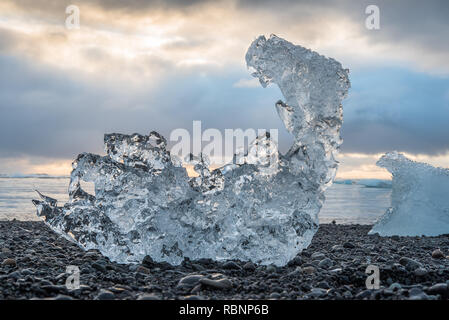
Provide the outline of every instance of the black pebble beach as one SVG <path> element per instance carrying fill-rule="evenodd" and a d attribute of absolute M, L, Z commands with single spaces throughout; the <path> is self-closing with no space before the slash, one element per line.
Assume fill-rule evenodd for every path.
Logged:
<path fill-rule="evenodd" d="M 42 222 L 0 221 L 0 299 L 100 299 L 138 299 L 142 300 L 167 299 L 189 300 L 200 299 L 329 299 L 333 300 L 358 299 L 389 299 L 436 300 L 449 298 L 449 235 L 434 237 L 383 237 L 367 234 L 371 226 L 326 224 L 321 225 L 310 246 L 284 267 L 254 265 L 250 262 L 235 261 L 215 262 L 207 259 L 196 261 L 185 260 L 179 267 L 163 263 L 157 263 L 148 257 L 139 265 L 124 265 L 111 262 L 95 250 L 85 251 L 52 231 Z M 71 264 L 80 268 L 80 288 L 69 291 L 65 285 L 68 275 L 65 268 Z M 369 265 L 379 266 L 380 289 L 367 289 L 366 280 L 369 275 L 364 273 Z"/>

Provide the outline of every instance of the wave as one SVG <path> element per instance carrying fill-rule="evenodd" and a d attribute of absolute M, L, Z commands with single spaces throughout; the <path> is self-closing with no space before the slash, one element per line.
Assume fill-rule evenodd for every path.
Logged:
<path fill-rule="evenodd" d="M 12 178 L 16 179 L 21 178 L 19 179 L 25 178 L 29 178 L 48 179 L 64 179 L 71 178 L 68 176 L 54 176 L 46 174 L 26 174 L 17 173 L 13 174 L 0 174 L 0 178 Z"/>
<path fill-rule="evenodd" d="M 391 188 L 392 186 L 392 181 L 390 180 L 376 179 L 345 179 L 341 180 L 335 180 L 334 182 L 335 184 L 354 185 L 360 185 L 369 188 Z"/>

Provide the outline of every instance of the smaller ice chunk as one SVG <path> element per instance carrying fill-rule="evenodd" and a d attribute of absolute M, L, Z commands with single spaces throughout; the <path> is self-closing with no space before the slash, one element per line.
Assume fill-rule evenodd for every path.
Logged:
<path fill-rule="evenodd" d="M 378 233 L 382 236 L 390 236 L 394 235 L 405 236 L 435 236 L 443 234 L 449 234 L 449 169 L 434 167 L 428 164 L 413 161 L 398 152 L 392 152 L 383 155 L 377 163 L 378 166 L 385 168 L 392 173 L 392 185 L 391 206 L 375 225 L 369 233 L 372 234 Z"/>

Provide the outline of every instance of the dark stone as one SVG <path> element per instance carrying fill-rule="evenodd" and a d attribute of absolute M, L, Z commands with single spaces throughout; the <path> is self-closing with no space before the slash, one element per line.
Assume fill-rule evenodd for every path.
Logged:
<path fill-rule="evenodd" d="M 97 296 L 96 297 L 97 300 L 113 300 L 115 299 L 115 295 L 110 291 L 109 290 L 101 289 Z"/>
<path fill-rule="evenodd" d="M 97 270 L 101 272 L 106 273 L 107 271 L 105 264 L 98 262 L 96 262 L 92 264 L 92 267 Z"/>
<path fill-rule="evenodd" d="M 428 289 L 428 293 L 431 295 L 434 295 L 439 294 L 444 297 L 448 296 L 448 285 L 445 283 L 439 283 L 432 286 Z"/>
<path fill-rule="evenodd" d="M 363 291 L 362 291 L 357 294 L 356 293 L 355 299 L 357 299 L 362 300 L 370 297 L 372 293 L 372 291 L 370 290 L 365 290 Z"/>
<path fill-rule="evenodd" d="M 352 249 L 356 247 L 353 243 L 349 242 L 345 242 L 343 245 L 344 248 Z"/>
<path fill-rule="evenodd" d="M 231 269 L 238 270 L 242 268 L 237 264 L 238 263 L 231 261 L 227 261 L 229 262 L 225 262 L 222 267 L 224 268 L 222 269 Z"/>
<path fill-rule="evenodd" d="M 154 294 L 142 294 L 144 295 L 139 295 L 137 299 L 138 300 L 160 300 L 162 299 L 158 296 Z"/>
<path fill-rule="evenodd" d="M 255 263 L 249 262 L 247 262 L 243 267 L 244 270 L 250 271 L 254 271 L 256 268 L 254 264 Z"/>
<path fill-rule="evenodd" d="M 151 267 L 150 268 L 154 266 L 154 264 L 155 264 L 153 259 L 148 255 L 147 256 L 146 255 L 142 261 L 142 265 L 147 267 Z"/>
<path fill-rule="evenodd" d="M 74 300 L 71 296 L 63 295 L 59 294 L 61 295 L 57 295 L 56 297 L 52 298 L 52 300 Z"/>
<path fill-rule="evenodd" d="M 182 288 L 183 287 L 192 289 L 190 288 L 192 288 L 201 282 L 199 281 L 205 277 L 203 275 L 195 274 L 190 274 L 192 275 L 188 275 L 180 279 L 178 283 L 178 288 Z"/>
<path fill-rule="evenodd" d="M 437 259 L 445 259 L 445 255 L 444 254 L 440 249 L 437 249 L 432 252 L 432 258 Z"/>
<path fill-rule="evenodd" d="M 422 265 L 418 262 L 410 258 L 406 257 L 401 257 L 399 261 L 399 262 L 403 267 L 404 265 L 406 269 L 410 271 L 413 271 L 418 268 L 422 267 Z"/>
<path fill-rule="evenodd" d="M 226 279 L 213 280 L 211 279 L 203 278 L 198 281 L 201 283 L 201 284 L 207 287 L 209 287 L 217 289 L 228 289 L 232 288 L 232 283 L 230 280 Z"/>

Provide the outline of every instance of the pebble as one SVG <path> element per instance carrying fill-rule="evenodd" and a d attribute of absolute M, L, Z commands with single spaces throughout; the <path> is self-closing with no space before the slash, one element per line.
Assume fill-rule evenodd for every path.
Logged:
<path fill-rule="evenodd" d="M 295 276 L 301 274 L 303 272 L 302 268 L 298 266 L 299 267 L 294 268 L 296 269 L 286 275 L 290 276 Z"/>
<path fill-rule="evenodd" d="M 276 272 L 277 269 L 276 268 L 274 265 L 269 265 L 266 267 L 266 271 L 270 273 L 272 273 Z"/>
<path fill-rule="evenodd" d="M 199 293 L 200 292 L 202 287 L 201 284 L 199 284 L 195 286 L 190 292 L 190 293 L 195 294 Z"/>
<path fill-rule="evenodd" d="M 428 289 L 428 293 L 432 295 L 440 294 L 440 295 L 444 296 L 444 297 L 448 295 L 448 285 L 445 283 L 439 283 L 432 286 Z"/>
<path fill-rule="evenodd" d="M 107 270 L 105 264 L 104 264 L 100 262 L 96 262 L 92 264 L 92 267 L 104 273 L 108 271 Z"/>
<path fill-rule="evenodd" d="M 302 268 L 302 271 L 307 274 L 309 274 L 309 275 L 314 273 L 315 272 L 315 268 L 311 266 L 307 266 L 307 267 Z"/>
<path fill-rule="evenodd" d="M 3 260 L 2 265 L 5 266 L 10 266 L 12 267 L 17 265 L 15 264 L 17 264 L 15 259 L 9 258 L 5 258 L 7 259 Z"/>
<path fill-rule="evenodd" d="M 310 296 L 318 298 L 325 296 L 327 294 L 327 290 L 320 288 L 312 288 L 309 294 Z"/>
<path fill-rule="evenodd" d="M 115 299 L 115 295 L 110 291 L 109 290 L 101 289 L 99 293 L 96 297 L 97 300 L 113 300 Z"/>
<path fill-rule="evenodd" d="M 101 255 L 96 251 L 94 250 L 90 250 L 86 252 L 84 256 L 84 258 L 96 258 Z"/>
<path fill-rule="evenodd" d="M 297 256 L 291 260 L 287 265 L 288 266 L 298 266 L 302 264 L 302 258 L 299 256 Z"/>
<path fill-rule="evenodd" d="M 150 269 L 147 268 L 143 266 L 138 266 L 136 270 L 136 272 L 146 274 L 151 274 L 151 273 Z"/>
<path fill-rule="evenodd" d="M 365 290 L 363 291 L 362 291 L 357 294 L 356 293 L 355 299 L 361 300 L 367 298 L 369 298 L 371 295 L 372 294 L 372 290 Z"/>
<path fill-rule="evenodd" d="M 224 263 L 222 267 L 224 268 L 222 269 L 232 269 L 237 270 L 242 268 L 237 264 L 238 263 L 231 261 L 227 261 L 229 262 Z"/>
<path fill-rule="evenodd" d="M 409 296 L 417 296 L 422 294 L 423 292 L 424 291 L 420 288 L 414 287 L 409 290 Z"/>
<path fill-rule="evenodd" d="M 414 274 L 419 277 L 422 277 L 428 274 L 428 272 L 425 268 L 421 267 L 420 267 L 416 269 L 415 268 Z"/>
<path fill-rule="evenodd" d="M 143 294 L 138 296 L 137 300 L 161 300 L 161 299 L 158 295 L 152 294 Z"/>
<path fill-rule="evenodd" d="M 326 259 L 321 260 L 318 265 L 321 268 L 328 269 L 333 266 L 334 262 L 329 258 L 324 258 Z"/>
<path fill-rule="evenodd" d="M 146 266 L 147 267 L 151 267 L 155 265 L 153 264 L 155 264 L 153 259 L 148 255 L 147 256 L 146 255 L 142 261 L 142 265 Z"/>
<path fill-rule="evenodd" d="M 326 256 L 324 253 L 318 252 L 316 252 L 312 254 L 311 257 L 312 260 L 321 260 L 327 257 Z"/>
<path fill-rule="evenodd" d="M 407 257 L 401 257 L 399 261 L 399 262 L 402 266 L 406 267 L 407 270 L 412 271 L 420 267 L 422 267 L 421 263 L 417 262 L 417 261 Z"/>
<path fill-rule="evenodd" d="M 329 274 L 338 274 L 342 272 L 344 270 L 341 268 L 334 268 L 336 269 L 329 270 Z"/>
<path fill-rule="evenodd" d="M 195 295 L 187 295 L 189 296 L 185 296 L 184 299 L 185 300 L 203 300 L 205 299 L 201 296 Z"/>
<path fill-rule="evenodd" d="M 193 263 L 192 262 L 192 266 L 195 271 L 205 271 L 206 269 L 205 267 L 199 264 Z"/>
<path fill-rule="evenodd" d="M 232 288 L 232 282 L 228 279 L 225 278 L 225 279 L 214 280 L 206 278 L 202 278 L 199 282 L 203 285 L 209 287 L 217 289 L 228 289 Z"/>
<path fill-rule="evenodd" d="M 345 242 L 343 245 L 343 247 L 348 249 L 352 249 L 356 247 L 353 243 L 349 242 Z"/>
<path fill-rule="evenodd" d="M 344 247 L 341 245 L 336 245 L 332 246 L 332 247 L 330 251 L 333 252 L 342 252 L 344 251 Z"/>
<path fill-rule="evenodd" d="M 114 287 L 110 287 L 108 290 L 115 294 L 125 293 L 126 292 L 130 289 L 119 286 L 112 286 Z"/>
<path fill-rule="evenodd" d="M 252 271 L 256 270 L 256 268 L 254 264 L 255 263 L 250 262 L 246 262 L 248 263 L 244 264 L 243 269 L 248 271 Z"/>
<path fill-rule="evenodd" d="M 16 280 L 20 278 L 21 277 L 21 273 L 19 271 L 15 271 L 10 273 L 6 276 L 9 278 L 16 279 Z"/>
<path fill-rule="evenodd" d="M 274 292 L 270 294 L 270 298 L 273 299 L 278 299 L 282 296 L 278 293 L 276 292 Z"/>
<path fill-rule="evenodd" d="M 444 253 L 439 249 L 437 249 L 432 252 L 432 258 L 437 259 L 444 259 L 445 257 Z"/>
<path fill-rule="evenodd" d="M 203 275 L 195 274 L 191 274 L 180 279 L 178 283 L 178 287 L 183 287 L 192 288 L 198 284 L 201 282 L 199 281 L 205 277 Z"/>
<path fill-rule="evenodd" d="M 74 300 L 71 296 L 63 295 L 59 294 L 61 295 L 57 295 L 56 297 L 52 298 L 52 300 Z"/>
<path fill-rule="evenodd" d="M 399 283 L 393 283 L 389 286 L 389 290 L 393 291 L 397 291 L 403 288 L 402 287 Z"/>
<path fill-rule="evenodd" d="M 413 295 L 409 296 L 408 300 L 430 300 L 430 297 L 426 294 L 423 292 Z"/>
<path fill-rule="evenodd" d="M 323 281 L 319 283 L 317 287 L 319 288 L 326 289 L 330 289 L 330 288 L 329 284 L 325 281 Z"/>
<path fill-rule="evenodd" d="M 67 289 L 65 285 L 44 285 L 40 288 L 50 293 L 54 293 L 65 292 L 67 291 Z"/>

